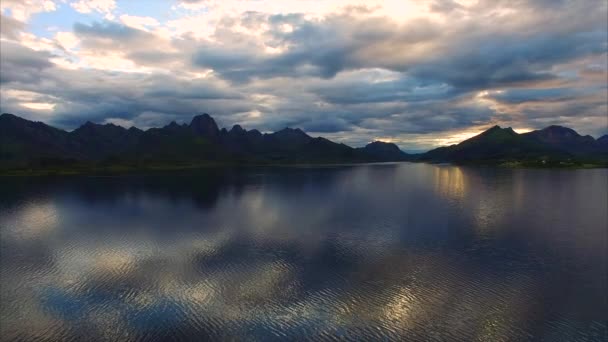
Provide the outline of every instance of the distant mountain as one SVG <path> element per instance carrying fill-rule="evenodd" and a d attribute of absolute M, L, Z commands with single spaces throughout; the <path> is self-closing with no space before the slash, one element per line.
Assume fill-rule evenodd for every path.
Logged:
<path fill-rule="evenodd" d="M 248 131 L 236 124 L 229 130 L 218 127 L 214 119 L 208 114 L 196 115 L 189 124 L 178 124 L 173 122 L 161 128 L 152 128 L 144 131 L 136 128 L 128 129 L 111 124 L 101 125 L 87 122 L 70 133 L 39 122 L 32 122 L 11 114 L 1 114 L 0 119 L 0 168 L 11 168 L 59 166 L 77 163 L 91 165 L 159 165 L 192 164 L 204 162 L 235 163 L 318 163 L 392 161 L 410 160 L 412 156 L 403 152 L 394 144 L 375 142 L 363 148 L 354 148 L 320 137 L 314 138 L 297 128 L 286 128 L 273 133 L 263 134 L 256 130 Z"/>
<path fill-rule="evenodd" d="M 416 158 L 421 161 L 486 164 L 510 164 L 514 163 L 526 165 L 578 165 L 583 164 L 608 165 L 608 145 L 605 136 L 597 140 L 590 136 L 582 136 L 572 129 L 559 126 L 550 126 L 544 129 L 521 134 L 516 133 L 513 129 L 495 126 L 478 135 L 455 145 L 437 148 L 422 154 Z"/>
<path fill-rule="evenodd" d="M 608 134 L 606 135 L 604 135 L 596 140 L 599 146 L 604 147 L 602 148 L 607 148 L 608 146 Z"/>
<path fill-rule="evenodd" d="M 590 136 L 582 136 L 570 128 L 555 126 L 522 134 L 518 134 L 510 128 L 495 126 L 476 136 L 455 145 L 437 148 L 422 154 L 407 154 L 391 143 L 375 141 L 361 148 L 355 148 L 320 137 L 312 137 L 297 128 L 286 128 L 273 133 L 262 133 L 256 130 L 247 130 L 236 124 L 229 130 L 219 127 L 209 114 L 196 115 L 189 124 L 179 124 L 172 122 L 164 127 L 142 130 L 133 127 L 128 129 L 111 124 L 102 125 L 89 122 L 70 132 L 58 129 L 39 122 L 33 122 L 11 114 L 1 114 L 0 119 L 0 169 L 32 169 L 80 167 L 86 168 L 123 166 L 133 168 L 153 166 L 165 166 L 176 167 L 209 163 L 228 163 L 265 164 L 288 163 L 338 163 L 406 161 L 448 162 L 462 164 L 496 164 L 542 166 L 608 166 L 608 135 L 595 139 Z"/>
<path fill-rule="evenodd" d="M 0 162 L 3 165 L 20 165 L 25 161 L 40 161 L 59 157 L 64 160 L 71 159 L 76 159 L 85 157 L 77 149 L 72 147 L 73 143 L 70 140 L 67 132 L 51 127 L 43 123 L 29 121 L 11 114 L 2 114 L 0 117 Z"/>
<path fill-rule="evenodd" d="M 399 149 L 397 145 L 380 141 L 375 141 L 370 143 L 364 147 L 358 149 L 359 152 L 367 156 L 371 159 L 375 159 L 379 161 L 388 160 L 406 160 L 411 159 L 411 156 L 404 152 Z"/>
<path fill-rule="evenodd" d="M 523 137 L 530 140 L 547 145 L 559 150 L 564 151 L 576 156 L 586 155 L 593 156 L 606 150 L 602 148 L 601 144 L 592 137 L 588 135 L 584 136 L 579 135 L 577 132 L 569 128 L 554 125 L 543 129 L 522 134 Z"/>
<path fill-rule="evenodd" d="M 113 154 L 119 154 L 124 152 L 137 141 L 137 140 L 144 132 L 135 128 L 128 130 L 120 126 L 111 124 L 101 125 L 87 122 L 75 130 L 67 134 L 68 148 L 76 153 L 76 157 L 92 160 L 100 159 Z"/>

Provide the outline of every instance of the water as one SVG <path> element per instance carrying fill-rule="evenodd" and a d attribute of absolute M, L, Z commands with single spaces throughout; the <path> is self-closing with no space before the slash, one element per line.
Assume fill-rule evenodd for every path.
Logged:
<path fill-rule="evenodd" d="M 259 168 L 231 170 L 216 169 L 145 176 L 43 178 L 0 178 L 1 287 L 0 336 L 6 341 L 117 340 L 145 341 L 160 340 L 313 340 L 536 341 L 603 341 L 607 335 L 607 246 L 608 170 L 514 170 L 403 163 L 319 168 Z"/>

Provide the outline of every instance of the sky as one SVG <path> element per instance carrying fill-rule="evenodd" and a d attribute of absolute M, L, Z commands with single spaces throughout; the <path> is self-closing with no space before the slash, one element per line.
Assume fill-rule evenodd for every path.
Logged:
<path fill-rule="evenodd" d="M 88 121 L 146 128 L 163 126 L 172 121 L 188 123 L 195 114 L 210 113 L 223 128 L 236 124 L 266 132 L 296 126 L 315 136 L 322 136 L 357 147 L 374 140 L 392 141 L 408 152 L 457 143 L 496 124 L 523 132 L 557 124 L 597 137 L 608 132 L 608 1 L 602 0 L 426 0 L 422 1 L 223 0 L 0 0 L 0 110 L 70 130 Z"/>

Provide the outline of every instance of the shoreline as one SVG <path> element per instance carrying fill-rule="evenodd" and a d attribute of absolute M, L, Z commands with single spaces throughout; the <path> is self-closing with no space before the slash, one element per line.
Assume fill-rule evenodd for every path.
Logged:
<path fill-rule="evenodd" d="M 608 169 L 608 165 L 596 164 L 579 164 L 557 165 L 529 164 L 521 162 L 493 163 L 460 163 L 417 161 L 392 161 L 388 162 L 348 162 L 326 163 L 228 163 L 214 162 L 184 165 L 158 165 L 136 166 L 121 165 L 101 166 L 77 166 L 73 168 L 28 168 L 0 169 L 0 177 L 20 177 L 63 176 L 96 176 L 147 175 L 162 172 L 170 172 L 200 170 L 219 168 L 259 168 L 263 167 L 276 168 L 317 168 L 363 166 L 368 165 L 391 165 L 404 163 L 419 164 L 426 164 L 440 166 L 451 166 L 485 168 L 516 169 L 538 169 L 567 170 L 590 169 Z"/>

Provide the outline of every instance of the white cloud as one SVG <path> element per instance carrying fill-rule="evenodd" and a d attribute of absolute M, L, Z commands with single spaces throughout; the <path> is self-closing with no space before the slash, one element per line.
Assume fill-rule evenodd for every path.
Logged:
<path fill-rule="evenodd" d="M 17 20 L 25 22 L 33 15 L 37 13 L 44 12 L 51 12 L 56 10 L 57 8 L 56 4 L 52 1 L 48 0 L 2 0 L 0 3 L 0 10 L 5 14 L 9 12 L 12 17 Z"/>
<path fill-rule="evenodd" d="M 49 50 L 53 50 L 54 46 L 53 41 L 47 38 L 42 38 L 30 33 L 25 32 L 20 35 L 19 39 L 21 44 L 34 50 L 41 51 Z"/>
<path fill-rule="evenodd" d="M 45 111 L 49 111 L 53 110 L 56 104 L 55 103 L 35 102 L 31 102 L 29 103 L 21 103 L 20 105 L 27 108 L 36 110 Z"/>
<path fill-rule="evenodd" d="M 69 50 L 77 46 L 79 42 L 79 39 L 71 32 L 57 32 L 55 36 L 55 39 L 64 49 Z"/>
<path fill-rule="evenodd" d="M 156 27 L 161 24 L 155 18 L 149 17 L 133 16 L 125 14 L 119 17 L 121 22 L 128 26 L 138 29 L 142 30 L 147 31 L 149 27 Z"/>
<path fill-rule="evenodd" d="M 195 12 L 203 10 L 206 14 L 219 16 L 240 14 L 248 12 L 256 12 L 272 14 L 303 13 L 313 17 L 321 17 L 331 14 L 344 11 L 365 12 L 373 12 L 378 15 L 387 16 L 400 21 L 406 21 L 414 17 L 425 15 L 426 16 L 432 15 L 430 9 L 431 0 L 415 1 L 393 0 L 335 0 L 331 1 L 319 0 L 265 0 L 253 1 L 231 0 L 202 0 L 198 1 L 181 1 L 178 8 Z"/>
<path fill-rule="evenodd" d="M 253 1 L 231 0 L 203 0 L 199 1 L 182 1 L 175 9 L 181 16 L 177 19 L 171 20 L 166 24 L 179 36 L 187 33 L 199 38 L 211 39 L 217 25 L 228 18 L 238 18 L 248 13 L 271 15 L 280 14 L 303 14 L 309 19 L 322 19 L 327 16 L 346 12 L 362 14 L 370 14 L 389 18 L 397 22 L 406 22 L 416 17 L 437 18 L 441 17 L 429 10 L 429 1 L 377 0 L 336 0 L 332 1 L 312 0 L 307 1 L 297 0 L 265 0 Z M 237 25 L 233 28 L 243 33 L 248 33 L 254 36 L 259 36 L 264 30 L 241 27 Z M 290 32 L 294 28 L 287 25 L 279 28 L 285 32 Z M 180 12 L 184 9 L 188 10 L 185 14 Z"/>
<path fill-rule="evenodd" d="M 78 54 L 81 61 L 80 65 L 83 67 L 112 71 L 129 72 L 143 72 L 145 68 L 138 67 L 134 62 L 128 59 L 124 58 L 123 54 L 115 52 L 100 53 L 86 50 Z"/>
<path fill-rule="evenodd" d="M 79 0 L 70 4 L 75 10 L 81 13 L 85 13 L 98 12 L 106 15 L 107 19 L 113 19 L 112 11 L 116 8 L 115 0 Z"/>

